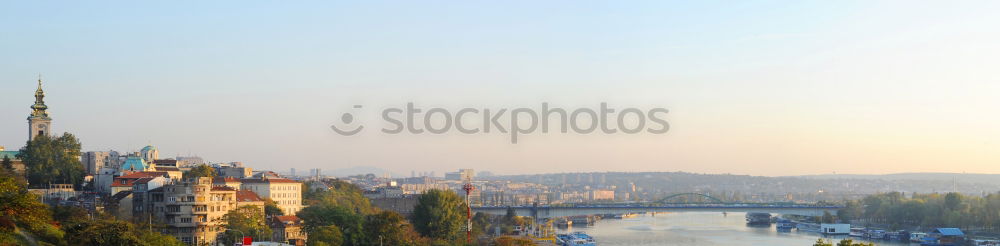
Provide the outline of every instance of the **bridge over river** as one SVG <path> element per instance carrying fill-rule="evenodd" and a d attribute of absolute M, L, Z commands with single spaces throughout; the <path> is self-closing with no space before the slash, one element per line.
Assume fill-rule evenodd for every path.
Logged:
<path fill-rule="evenodd" d="M 508 208 L 512 208 L 519 216 L 533 216 L 537 218 L 549 218 L 586 215 L 617 214 L 654 212 L 758 212 L 778 214 L 788 214 L 808 216 L 822 216 L 825 211 L 835 215 L 838 209 L 844 208 L 841 206 L 791 203 L 787 202 L 763 203 L 750 203 L 728 202 L 707 195 L 694 193 L 682 193 L 668 196 L 654 203 L 593 204 L 578 204 L 547 206 L 484 206 L 472 207 L 472 211 L 496 215 L 505 215 Z M 696 197 L 698 201 L 692 202 L 690 198 L 684 202 L 673 203 L 669 201 L 686 197 Z"/>
<path fill-rule="evenodd" d="M 495 206 L 487 207 L 483 206 L 477 207 L 472 207 L 472 211 L 496 215 L 505 215 L 508 208 L 513 208 L 517 215 L 526 216 L 533 216 L 537 218 L 551 218 L 584 215 L 617 214 L 653 212 L 757 212 L 811 216 L 821 216 L 826 212 L 833 214 L 842 207 L 838 206 L 810 205 L 784 204 L 666 204 L 662 205 L 609 204 L 605 205 L 583 205 L 561 206 L 517 206 L 507 207 Z"/>

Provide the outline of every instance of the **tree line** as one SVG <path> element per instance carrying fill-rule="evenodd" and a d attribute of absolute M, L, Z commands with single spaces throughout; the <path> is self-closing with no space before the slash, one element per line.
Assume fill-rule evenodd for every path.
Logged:
<path fill-rule="evenodd" d="M 994 193 L 981 196 L 971 196 L 953 192 L 944 194 L 935 193 L 927 194 L 912 194 L 908 197 L 899 192 L 885 193 L 870 195 L 860 200 L 845 201 L 845 207 L 837 212 L 837 217 L 844 221 L 860 220 L 872 223 L 886 224 L 893 228 L 899 228 L 916 226 L 931 227 L 953 227 L 997 232 L 1000 226 L 1000 193 Z"/>

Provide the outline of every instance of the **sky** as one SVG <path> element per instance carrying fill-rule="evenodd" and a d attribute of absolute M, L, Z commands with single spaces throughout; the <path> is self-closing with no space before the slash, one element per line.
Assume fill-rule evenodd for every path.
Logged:
<path fill-rule="evenodd" d="M 676 171 L 776 176 L 800 174 L 930 172 L 1000 173 L 1000 14 L 1000 1 L 357 1 L 349 2 L 321 1 L 89 1 L 85 2 L 19 1 L 0 4 L 0 144 L 9 150 L 23 147 L 37 76 L 41 72 L 54 131 L 76 134 L 86 150 L 136 151 L 146 145 L 155 145 L 164 157 L 197 155 L 213 162 L 240 161 L 255 168 L 280 171 L 374 166 L 399 174 L 469 168 L 501 174 L 624 171 Z M 666 108 L 670 131 L 665 134 L 528 134 L 513 145 L 504 134 L 379 134 L 379 109 L 404 106 L 410 102 L 425 108 L 537 108 L 543 102 L 566 108 L 597 108 L 602 101 L 619 108 Z M 355 136 L 339 136 L 329 128 L 356 104 L 365 106 L 356 116 L 369 130 Z"/>

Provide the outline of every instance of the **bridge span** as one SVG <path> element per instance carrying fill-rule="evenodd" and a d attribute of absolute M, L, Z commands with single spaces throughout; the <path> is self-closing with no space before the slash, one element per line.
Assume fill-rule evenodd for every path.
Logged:
<path fill-rule="evenodd" d="M 513 208 L 518 216 L 533 216 L 537 218 L 551 218 L 584 215 L 615 214 L 652 212 L 757 212 L 780 214 L 790 214 L 808 216 L 822 216 L 826 211 L 834 215 L 841 206 L 807 205 L 785 204 L 676 204 L 654 205 L 584 205 L 562 206 L 488 206 L 472 207 L 472 211 L 496 215 L 505 215 L 508 208 Z"/>

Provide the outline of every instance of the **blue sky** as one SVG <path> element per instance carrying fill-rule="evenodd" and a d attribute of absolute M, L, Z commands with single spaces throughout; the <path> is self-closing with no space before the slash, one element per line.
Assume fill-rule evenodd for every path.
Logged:
<path fill-rule="evenodd" d="M 0 144 L 11 150 L 22 146 L 36 75 L 43 73 L 55 130 L 79 135 L 86 150 L 136 150 L 147 144 L 157 145 L 166 156 L 197 154 L 211 161 L 240 161 L 265 169 L 377 166 L 399 173 L 449 170 L 467 167 L 499 173 L 638 170 L 747 173 L 762 175 L 935 171 L 1000 173 L 996 107 L 1000 107 L 998 3 L 991 1 L 703 1 L 691 2 L 521 1 L 503 2 L 474 1 L 254 2 L 245 1 L 181 2 L 31 2 L 0 4 L 0 79 L 5 97 L 0 98 Z M 593 107 L 602 101 L 623 107 L 667 107 L 672 131 L 665 135 L 535 135 L 514 146 L 499 135 L 337 137 L 327 127 L 354 104 L 398 107 L 412 101 L 427 107 L 520 107 L 547 102 L 568 107 Z"/>

